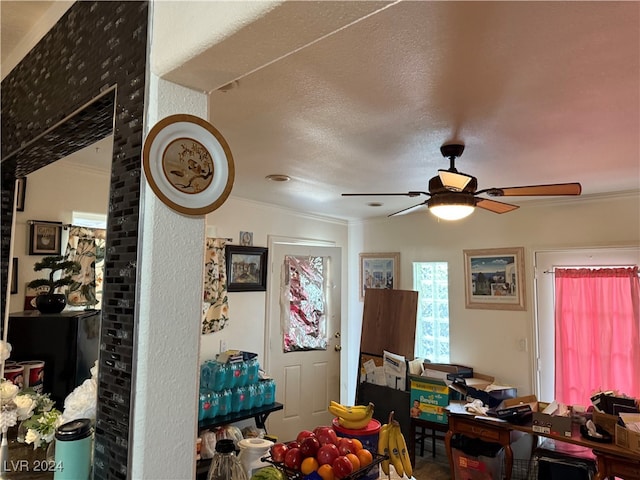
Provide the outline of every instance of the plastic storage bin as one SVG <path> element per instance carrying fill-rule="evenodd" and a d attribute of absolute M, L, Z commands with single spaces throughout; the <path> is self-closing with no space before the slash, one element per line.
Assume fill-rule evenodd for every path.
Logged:
<path fill-rule="evenodd" d="M 467 437 L 463 435 L 455 435 L 451 441 L 455 475 L 454 480 L 501 480 L 501 476 L 503 460 L 503 451 L 502 446 L 496 443 L 485 442 L 481 440 Z"/>

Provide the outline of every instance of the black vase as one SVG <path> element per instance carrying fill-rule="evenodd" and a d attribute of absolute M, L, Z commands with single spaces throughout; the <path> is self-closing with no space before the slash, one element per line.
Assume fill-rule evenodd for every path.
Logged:
<path fill-rule="evenodd" d="M 64 294 L 44 294 L 36 296 L 36 306 L 39 311 L 44 314 L 60 313 L 64 309 L 66 305 L 66 298 Z"/>

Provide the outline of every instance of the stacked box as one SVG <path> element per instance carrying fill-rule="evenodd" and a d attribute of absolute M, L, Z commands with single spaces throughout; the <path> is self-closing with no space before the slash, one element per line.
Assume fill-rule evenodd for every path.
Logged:
<path fill-rule="evenodd" d="M 410 416 L 437 423 L 447 423 L 448 421 L 445 409 L 449 404 L 449 388 L 443 380 L 426 377 L 410 375 L 410 385 L 411 389 L 410 400 Z"/>

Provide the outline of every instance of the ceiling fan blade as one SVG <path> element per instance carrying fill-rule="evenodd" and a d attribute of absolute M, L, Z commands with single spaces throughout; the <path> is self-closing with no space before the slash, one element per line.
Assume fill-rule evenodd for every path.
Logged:
<path fill-rule="evenodd" d="M 514 205 L 496 201 L 491 199 L 477 198 L 476 201 L 476 206 L 499 214 L 506 213 L 514 210 L 520 207 L 515 205 Z"/>
<path fill-rule="evenodd" d="M 486 193 L 491 196 L 543 196 L 566 195 L 581 195 L 581 184 L 576 182 L 573 183 L 552 184 L 544 185 L 539 185 L 512 187 L 498 188 L 491 188 L 476 192 L 479 193 Z"/>
<path fill-rule="evenodd" d="M 467 185 L 474 177 L 469 175 L 449 170 L 443 170 L 438 170 L 438 174 L 443 186 L 448 190 L 453 191 L 459 192 L 464 190 Z"/>
<path fill-rule="evenodd" d="M 416 197 L 422 195 L 430 196 L 430 194 L 426 192 L 420 191 L 411 191 L 404 193 L 342 193 L 341 196 L 401 196 Z"/>
<path fill-rule="evenodd" d="M 412 206 L 388 215 L 389 217 L 408 214 L 419 209 L 424 206 L 428 205 L 428 201 L 424 201 L 424 202 Z"/>

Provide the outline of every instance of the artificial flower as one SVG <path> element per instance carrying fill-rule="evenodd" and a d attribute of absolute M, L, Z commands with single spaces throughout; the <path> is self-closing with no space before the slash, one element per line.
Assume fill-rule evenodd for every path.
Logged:
<path fill-rule="evenodd" d="M 3 362 L 9 358 L 11 353 L 12 348 L 11 344 L 2 340 L 0 340 L 0 361 Z"/>
<path fill-rule="evenodd" d="M 31 396 L 27 394 L 18 394 L 13 400 L 17 408 L 17 419 L 20 421 L 26 420 L 32 416 L 37 405 L 37 401 Z"/>
<path fill-rule="evenodd" d="M 25 435 L 25 443 L 34 445 L 34 449 L 36 449 L 51 442 L 54 437 L 56 429 L 61 423 L 61 412 L 53 407 L 51 410 L 34 416 L 23 422 L 27 431 Z"/>
<path fill-rule="evenodd" d="M 19 387 L 11 382 L 4 379 L 0 380 L 0 402 L 5 403 L 13 399 L 19 391 Z"/>

